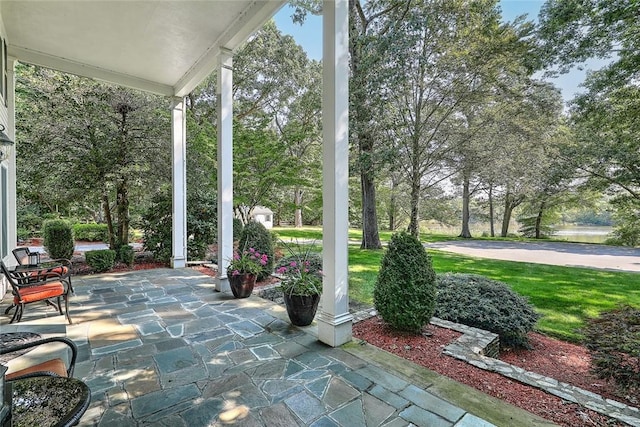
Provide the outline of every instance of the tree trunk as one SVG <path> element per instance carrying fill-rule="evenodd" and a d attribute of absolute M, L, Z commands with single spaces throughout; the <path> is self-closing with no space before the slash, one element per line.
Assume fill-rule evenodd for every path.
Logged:
<path fill-rule="evenodd" d="M 120 246 L 128 245 L 129 241 L 128 239 L 130 218 L 129 213 L 128 184 L 126 179 L 122 179 L 118 185 L 117 192 L 117 206 L 118 228 L 117 245 Z"/>
<path fill-rule="evenodd" d="M 396 227 L 395 221 L 396 203 L 396 192 L 397 184 L 394 178 L 391 181 L 391 187 L 389 207 L 388 214 L 389 226 L 389 230 L 393 231 Z"/>
<path fill-rule="evenodd" d="M 494 210 L 493 199 L 493 186 L 491 185 L 490 184 L 488 196 L 489 204 L 489 210 L 490 232 L 490 236 L 495 238 Z"/>
<path fill-rule="evenodd" d="M 362 207 L 362 224 L 363 228 L 362 233 L 362 238 L 361 249 L 381 249 L 382 247 L 378 231 L 376 204 L 376 199 L 375 186 L 372 175 L 362 170 L 361 175 Z"/>
<path fill-rule="evenodd" d="M 412 180 L 412 184 L 410 200 L 410 220 L 408 230 L 411 235 L 419 239 L 419 207 L 421 188 L 420 181 L 420 177 L 414 176 Z"/>
<path fill-rule="evenodd" d="M 511 197 L 508 192 L 505 197 L 504 213 L 503 216 L 501 232 L 501 237 L 507 237 L 510 220 L 514 207 L 511 202 Z"/>
<path fill-rule="evenodd" d="M 535 238 L 539 240 L 542 236 L 541 231 L 542 220 L 545 207 L 546 204 L 544 200 L 540 205 L 536 219 L 535 224 Z"/>
<path fill-rule="evenodd" d="M 106 190 L 102 196 L 102 207 L 104 212 L 105 220 L 107 224 L 108 230 L 109 245 L 110 249 L 115 249 L 115 236 L 109 200 Z"/>
<path fill-rule="evenodd" d="M 301 204 L 302 206 L 302 191 L 297 187 L 294 191 L 294 203 L 295 207 L 294 218 L 294 225 L 296 228 L 300 228 L 303 226 L 302 213 Z"/>
<path fill-rule="evenodd" d="M 462 229 L 459 237 L 466 238 L 470 238 L 472 237 L 469 226 L 470 216 L 470 182 L 469 178 L 466 173 L 463 173 L 463 186 L 462 209 Z"/>

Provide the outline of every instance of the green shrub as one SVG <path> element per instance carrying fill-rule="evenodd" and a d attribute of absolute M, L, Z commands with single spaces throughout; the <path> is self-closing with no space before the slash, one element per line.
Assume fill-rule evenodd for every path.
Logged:
<path fill-rule="evenodd" d="M 499 335 L 501 345 L 509 347 L 528 347 L 527 333 L 531 332 L 540 316 L 526 298 L 516 293 L 505 284 L 480 275 L 447 273 L 437 276 L 437 295 L 435 316 L 447 320 L 490 331 Z"/>
<path fill-rule="evenodd" d="M 168 185 L 159 190 L 152 198 L 150 206 L 143 215 L 142 219 L 143 239 L 145 249 L 151 251 L 156 259 L 167 263 L 172 255 L 172 200 L 171 189 Z M 191 237 L 187 243 L 188 257 L 192 259 L 204 259 L 206 246 L 214 241 L 217 221 L 215 208 L 216 204 L 216 199 L 214 195 L 208 195 L 202 190 L 192 189 L 187 196 L 187 235 Z"/>
<path fill-rule="evenodd" d="M 586 347 L 590 350 L 592 357 L 592 370 L 601 378 L 614 380 L 620 391 L 626 394 L 638 395 L 640 391 L 640 309 L 625 305 L 610 311 L 601 313 L 599 317 L 588 321 L 584 331 Z"/>
<path fill-rule="evenodd" d="M 131 246 L 127 245 L 124 245 L 119 248 L 118 253 L 118 260 L 128 265 L 128 266 L 132 266 L 134 264 L 135 254 L 134 250 Z"/>
<path fill-rule="evenodd" d="M 60 219 L 46 220 L 43 225 L 43 244 L 48 255 L 52 258 L 60 258 L 71 259 L 74 251 L 74 241 L 72 229 L 70 225 L 67 221 Z"/>
<path fill-rule="evenodd" d="M 385 322 L 395 329 L 412 332 L 420 332 L 433 316 L 435 303 L 435 273 L 433 269 L 431 260 L 423 246 L 418 239 L 404 232 L 392 235 L 388 248 L 381 261 L 381 266 L 373 294 L 375 307 Z"/>
<path fill-rule="evenodd" d="M 241 219 L 237 218 L 233 218 L 233 240 L 237 242 L 240 238 L 244 227 L 244 225 Z"/>
<path fill-rule="evenodd" d="M 266 254 L 268 258 L 267 264 L 263 268 L 262 272 L 258 274 L 258 281 L 264 280 L 273 272 L 274 266 L 274 239 L 270 232 L 265 228 L 263 224 L 256 222 L 250 222 L 244 226 L 244 227 L 239 240 L 239 251 L 248 250 L 249 248 L 253 248 L 262 254 Z"/>
<path fill-rule="evenodd" d="M 87 264 L 93 268 L 97 272 L 104 272 L 110 270 L 114 265 L 116 258 L 116 250 L 105 249 L 103 250 L 94 250 L 85 252 L 85 256 Z"/>
<path fill-rule="evenodd" d="M 76 240 L 97 242 L 99 241 L 104 242 L 108 242 L 108 228 L 107 224 L 87 223 L 89 224 L 81 223 L 77 223 L 73 225 L 73 232 Z"/>

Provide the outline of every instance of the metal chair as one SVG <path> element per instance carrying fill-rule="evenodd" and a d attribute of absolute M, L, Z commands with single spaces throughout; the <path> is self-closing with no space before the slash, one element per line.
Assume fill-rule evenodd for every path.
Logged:
<path fill-rule="evenodd" d="M 63 337 L 51 337 L 23 343 L 4 346 L 0 349 L 0 355 L 8 354 L 34 348 L 39 346 L 57 342 L 65 344 L 71 349 L 71 356 L 68 367 L 61 358 L 51 359 L 17 371 L 5 375 L 6 380 L 11 381 L 35 376 L 48 375 L 67 377 L 71 378 L 75 367 L 78 351 L 76 344 L 70 339 Z"/>
<path fill-rule="evenodd" d="M 16 308 L 10 323 L 19 322 L 22 318 L 25 306 L 33 302 L 44 301 L 54 305 L 60 313 L 65 315 L 69 323 L 72 323 L 69 313 L 70 276 L 66 276 L 47 270 L 33 270 L 17 269 L 11 272 L 1 260 L 0 267 L 12 289 L 13 297 L 13 304 L 5 310 L 5 314 L 9 313 L 11 309 Z M 65 305 L 65 309 L 63 314 L 61 299 L 64 299 Z M 55 297 L 57 304 L 51 302 Z"/>
<path fill-rule="evenodd" d="M 40 271 L 36 272 L 36 274 L 43 274 L 50 272 L 68 278 L 69 287 L 72 294 L 75 293 L 71 282 L 71 278 L 72 264 L 70 260 L 62 258 L 58 259 L 53 259 L 45 261 L 49 264 L 58 264 L 49 268 L 44 268 Z M 19 265 L 31 265 L 30 259 L 33 255 L 37 255 L 37 259 L 40 259 L 38 252 L 31 252 L 30 247 L 17 247 L 11 251 Z"/>

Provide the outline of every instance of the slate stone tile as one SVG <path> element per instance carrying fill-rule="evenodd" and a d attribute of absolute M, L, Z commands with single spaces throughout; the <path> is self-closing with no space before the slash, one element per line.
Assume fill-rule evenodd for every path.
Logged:
<path fill-rule="evenodd" d="M 257 386 L 252 383 L 246 384 L 236 389 L 224 393 L 223 396 L 227 401 L 232 401 L 237 405 L 246 405 L 250 410 L 254 410 L 254 409 L 268 406 L 270 402 Z"/>
<path fill-rule="evenodd" d="M 339 425 L 344 426 L 367 426 L 365 419 L 361 400 L 358 399 L 330 413 L 329 415 L 332 419 L 336 420 Z"/>
<path fill-rule="evenodd" d="M 325 393 L 323 401 L 327 407 L 334 409 L 352 400 L 360 397 L 362 393 L 339 378 L 333 377 L 330 381 L 326 392 Z"/>
<path fill-rule="evenodd" d="M 142 336 L 145 336 L 160 333 L 165 331 L 164 327 L 157 321 L 150 321 L 152 322 L 147 322 L 135 325 L 138 330 Z"/>
<path fill-rule="evenodd" d="M 296 426 L 297 422 L 284 404 L 276 404 L 263 409 L 260 411 L 260 415 L 263 422 L 266 426 L 273 427 L 287 427 Z"/>
<path fill-rule="evenodd" d="M 455 427 L 495 427 L 494 424 L 488 422 L 472 414 L 466 413 L 462 419 L 455 424 Z"/>
<path fill-rule="evenodd" d="M 208 382 L 202 393 L 203 399 L 220 396 L 228 391 L 237 389 L 247 384 L 251 383 L 250 377 L 243 373 L 240 373 L 232 375 L 224 375 L 212 381 Z"/>
<path fill-rule="evenodd" d="M 188 426 L 206 426 L 213 425 L 217 418 L 219 413 L 224 409 L 224 403 L 223 399 L 217 398 L 207 399 L 202 402 L 195 405 L 181 413 L 181 417 Z"/>
<path fill-rule="evenodd" d="M 327 416 L 323 416 L 316 421 L 309 426 L 311 427 L 341 427 L 341 426 Z"/>
<path fill-rule="evenodd" d="M 403 397 L 409 400 L 419 407 L 427 409 L 452 422 L 455 422 L 463 416 L 465 412 L 461 409 L 438 397 L 414 385 L 410 385 L 399 393 Z"/>
<path fill-rule="evenodd" d="M 396 411 L 394 407 L 375 397 L 367 393 L 363 393 L 362 400 L 366 426 L 370 426 L 372 427 L 379 426 L 393 415 Z"/>
<path fill-rule="evenodd" d="M 418 427 L 453 427 L 452 423 L 437 415 L 422 408 L 412 405 L 411 405 L 400 413 L 400 417 L 410 422 Z"/>
<path fill-rule="evenodd" d="M 373 384 L 372 381 L 353 371 L 349 371 L 342 374 L 341 377 L 352 385 L 358 390 L 362 391 L 366 390 Z"/>
<path fill-rule="evenodd" d="M 316 397 L 321 400 L 323 399 L 326 390 L 328 385 L 331 378 L 330 376 L 326 376 L 310 382 L 305 385 L 305 388 L 310 392 Z"/>
<path fill-rule="evenodd" d="M 394 392 L 398 392 L 408 386 L 408 382 L 398 377 L 378 368 L 368 366 L 355 371 L 359 374 L 369 379 L 376 384 L 380 385 Z"/>
<path fill-rule="evenodd" d="M 252 369 L 248 369 L 245 371 L 251 378 L 255 380 L 272 379 L 279 379 L 283 378 L 284 371 L 286 366 L 286 361 L 281 359 L 277 360 L 267 361 Z"/>
<path fill-rule="evenodd" d="M 292 395 L 297 394 L 304 390 L 298 381 L 294 381 L 281 379 L 275 380 L 267 380 L 262 384 L 261 389 L 273 404 L 274 403 L 280 402 Z"/>
<path fill-rule="evenodd" d="M 289 378 L 295 375 L 301 371 L 305 369 L 303 366 L 296 362 L 292 360 L 291 359 L 288 363 L 287 367 L 284 374 L 285 378 Z"/>
<path fill-rule="evenodd" d="M 230 330 L 224 327 L 217 328 L 202 332 L 190 334 L 186 334 L 185 338 L 188 342 L 195 343 L 201 343 L 220 338 L 233 336 L 233 334 Z"/>
<path fill-rule="evenodd" d="M 131 406 L 134 417 L 138 418 L 142 418 L 182 402 L 194 399 L 201 395 L 196 385 L 190 384 L 183 386 L 159 391 L 151 393 L 145 395 L 131 400 Z"/>
<path fill-rule="evenodd" d="M 269 345 L 262 346 L 250 348 L 250 351 L 255 355 L 258 360 L 268 360 L 279 359 L 280 355 Z"/>
<path fill-rule="evenodd" d="M 323 414 L 326 410 L 321 401 L 305 392 L 301 392 L 288 398 L 284 401 L 288 408 L 304 423 L 309 423 Z"/>
<path fill-rule="evenodd" d="M 331 364 L 330 360 L 311 351 L 306 352 L 295 357 L 295 360 L 303 364 L 312 369 L 318 368 L 325 367 Z"/>
<path fill-rule="evenodd" d="M 400 409 L 405 407 L 409 404 L 408 400 L 390 391 L 379 385 L 375 385 L 372 389 L 367 392 L 392 406 L 397 409 Z"/>
<path fill-rule="evenodd" d="M 189 347 L 185 347 L 183 348 L 179 348 L 159 353 L 153 356 L 157 363 L 160 374 L 167 374 L 173 372 L 196 365 L 198 361 Z"/>
<path fill-rule="evenodd" d="M 263 328 L 248 320 L 227 324 L 227 327 L 240 336 L 244 338 L 248 338 L 261 333 L 265 331 Z"/>

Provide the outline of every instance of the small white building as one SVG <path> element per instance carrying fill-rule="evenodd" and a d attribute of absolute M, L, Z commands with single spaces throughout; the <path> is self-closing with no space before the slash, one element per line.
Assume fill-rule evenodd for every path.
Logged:
<path fill-rule="evenodd" d="M 267 207 L 261 206 L 256 206 L 252 211 L 250 215 L 251 220 L 260 223 L 264 225 L 266 229 L 273 229 L 273 211 Z"/>

